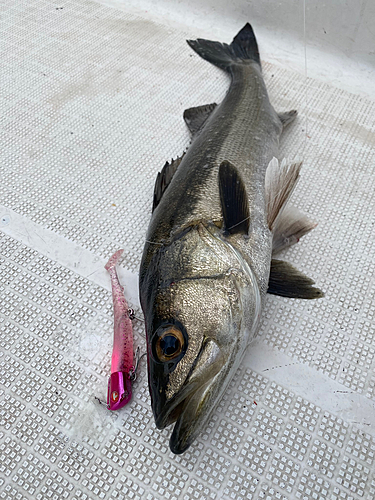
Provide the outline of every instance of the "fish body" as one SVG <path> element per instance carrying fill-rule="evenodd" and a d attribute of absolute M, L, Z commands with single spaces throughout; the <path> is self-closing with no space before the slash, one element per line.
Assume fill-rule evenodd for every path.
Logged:
<path fill-rule="evenodd" d="M 129 308 L 123 292 L 123 288 L 120 284 L 116 269 L 116 265 L 123 252 L 123 248 L 114 254 L 109 260 L 105 267 L 110 275 L 111 282 L 114 314 L 114 327 L 113 348 L 111 366 L 111 374 L 108 383 L 107 404 L 108 410 L 118 410 L 127 404 L 130 400 L 132 395 L 131 376 L 134 369 L 133 337 L 132 322 L 129 316 Z"/>
<path fill-rule="evenodd" d="M 227 95 L 219 106 L 213 104 L 187 110 L 183 116 L 193 135 L 192 144 L 182 158 L 165 166 L 156 181 L 153 212 L 148 231 L 140 269 L 140 295 L 147 333 L 149 386 L 156 425 L 161 429 L 176 421 L 170 441 L 170 449 L 177 454 L 186 450 L 204 427 L 240 364 L 246 349 L 256 334 L 265 295 L 269 287 L 273 232 L 267 207 L 272 204 L 267 196 L 266 173 L 271 161 L 277 154 L 280 135 L 284 125 L 295 117 L 295 111 L 278 115 L 270 103 L 262 74 L 257 43 L 251 26 L 247 24 L 229 45 L 204 40 L 188 41 L 190 45 L 200 56 L 230 73 L 231 83 Z M 273 169 L 274 177 L 280 174 L 278 165 Z M 272 178 L 268 185 L 275 187 Z"/>

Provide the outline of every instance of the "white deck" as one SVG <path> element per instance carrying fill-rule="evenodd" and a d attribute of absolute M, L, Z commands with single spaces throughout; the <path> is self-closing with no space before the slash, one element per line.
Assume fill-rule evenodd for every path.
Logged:
<path fill-rule="evenodd" d="M 227 76 L 191 52 L 184 39 L 204 36 L 229 42 L 252 14 L 237 5 L 225 31 L 223 10 L 208 5 L 206 15 L 183 15 L 184 5 L 176 2 L 176 21 L 162 2 L 151 15 L 151 3 L 144 2 L 142 9 L 112 1 L 116 8 L 84 0 L 5 2 L 0 6 L 2 63 L 1 82 L 0 291 L 0 499 L 194 499 L 338 499 L 375 499 L 375 342 L 375 199 L 375 98 L 371 60 L 365 41 L 345 45 L 340 55 L 325 50 L 312 35 L 308 52 L 308 79 L 304 75 L 304 47 L 294 32 L 290 53 L 286 56 L 287 31 L 279 46 L 271 36 L 272 29 L 256 11 L 254 27 L 260 44 L 264 74 L 272 102 L 277 110 L 299 109 L 299 119 L 283 136 L 281 156 L 302 157 L 305 162 L 293 202 L 319 222 L 316 229 L 284 254 L 286 260 L 313 277 L 326 294 L 325 299 L 311 302 L 268 296 L 259 335 L 204 433 L 184 455 L 174 456 L 168 448 L 170 429 L 159 432 L 153 422 L 148 393 L 146 367 L 143 362 L 131 404 L 115 414 L 95 403 L 94 395 L 105 399 L 112 340 L 112 308 L 109 277 L 103 267 L 107 259 L 118 247 L 126 250 L 120 273 L 129 303 L 138 310 L 137 274 L 151 207 L 154 178 L 166 160 L 181 153 L 190 140 L 181 116 L 186 107 L 220 101 L 228 86 Z M 368 29 L 370 2 L 363 2 L 359 27 Z M 144 348 L 143 325 L 135 321 L 136 344 Z M 347 54 L 356 48 L 362 54 L 357 62 Z M 208 21 L 210 13 L 222 22 Z M 355 67 L 364 69 L 354 77 Z"/>

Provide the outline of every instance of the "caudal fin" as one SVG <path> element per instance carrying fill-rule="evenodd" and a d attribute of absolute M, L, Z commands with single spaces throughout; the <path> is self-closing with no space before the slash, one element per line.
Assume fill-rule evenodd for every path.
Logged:
<path fill-rule="evenodd" d="M 116 266 L 124 251 L 124 249 L 120 249 L 113 255 L 110 258 L 105 266 L 105 269 L 108 271 Z"/>
<path fill-rule="evenodd" d="M 240 63 L 253 61 L 261 65 L 260 60 L 258 47 L 255 35 L 251 26 L 248 22 L 239 32 L 235 37 L 230 45 L 223 43 L 203 39 L 191 40 L 186 40 L 190 47 L 204 59 L 219 67 L 224 70 L 229 71 L 230 66 L 236 63 Z"/>

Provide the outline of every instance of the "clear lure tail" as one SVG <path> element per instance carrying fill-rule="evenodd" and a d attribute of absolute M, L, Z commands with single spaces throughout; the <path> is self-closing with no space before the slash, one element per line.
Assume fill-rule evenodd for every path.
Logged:
<path fill-rule="evenodd" d="M 110 410 L 117 410 L 123 407 L 130 401 L 132 394 L 132 383 L 133 375 L 135 370 L 134 365 L 133 338 L 132 322 L 129 313 L 129 308 L 123 293 L 123 288 L 120 284 L 116 269 L 116 265 L 121 257 L 124 250 L 120 249 L 109 260 L 104 268 L 109 272 L 111 280 L 114 312 L 114 336 L 111 369 L 111 374 L 108 382 L 107 407 Z"/>

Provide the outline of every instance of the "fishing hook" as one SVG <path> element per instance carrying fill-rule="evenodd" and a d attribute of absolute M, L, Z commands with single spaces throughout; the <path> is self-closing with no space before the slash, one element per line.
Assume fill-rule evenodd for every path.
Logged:
<path fill-rule="evenodd" d="M 128 311 L 129 318 L 132 320 L 137 320 L 143 322 L 144 322 L 144 319 L 140 318 L 141 317 L 136 316 L 135 311 L 133 308 L 129 308 Z"/>
<path fill-rule="evenodd" d="M 140 347 L 138 346 L 136 350 L 135 357 L 135 365 L 134 369 L 130 370 L 129 375 L 130 379 L 132 382 L 136 380 L 137 376 L 137 373 L 141 359 L 146 355 L 146 352 L 141 355 L 140 354 Z"/>

